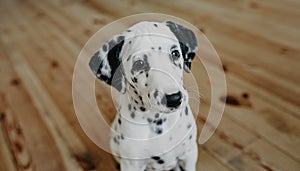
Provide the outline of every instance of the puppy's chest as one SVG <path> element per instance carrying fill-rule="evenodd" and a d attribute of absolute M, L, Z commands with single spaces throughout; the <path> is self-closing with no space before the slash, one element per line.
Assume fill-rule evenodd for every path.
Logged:
<path fill-rule="evenodd" d="M 193 114 L 189 116 L 183 113 L 179 113 L 168 116 L 167 114 L 162 114 L 158 115 L 154 113 L 147 117 L 143 117 L 135 116 L 136 120 L 128 119 L 123 118 L 122 125 L 119 125 L 119 131 L 126 138 L 122 141 L 120 141 L 121 153 L 126 153 L 126 155 L 149 156 L 146 158 L 150 158 L 144 163 L 147 165 L 147 171 L 154 170 L 170 170 L 176 166 L 177 162 L 180 158 L 184 158 L 186 151 L 190 150 L 191 145 L 195 140 L 189 137 L 196 137 L 196 129 L 191 126 L 194 124 Z M 131 139 L 139 139 L 143 142 L 138 142 L 132 143 Z"/>
<path fill-rule="evenodd" d="M 190 111 L 188 106 L 180 111 L 170 114 L 164 114 L 152 112 L 146 112 L 140 113 L 136 112 L 133 117 L 132 112 L 122 110 L 115 119 L 122 124 L 117 124 L 117 132 L 121 133 L 123 137 L 125 137 L 123 142 L 128 146 L 134 146 L 134 150 L 140 150 L 146 153 L 152 150 L 159 152 L 166 152 L 165 149 L 169 149 L 171 145 L 172 146 L 178 145 L 179 143 L 183 143 L 185 139 L 188 139 L 188 137 L 195 136 L 195 130 L 193 130 L 193 126 L 195 123 L 192 113 L 185 113 Z M 133 144 L 127 143 L 126 139 L 147 139 L 146 143 L 140 146 Z"/>

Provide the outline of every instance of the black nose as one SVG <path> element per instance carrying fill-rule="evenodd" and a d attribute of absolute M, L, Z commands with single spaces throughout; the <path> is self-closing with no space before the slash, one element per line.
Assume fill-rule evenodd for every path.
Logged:
<path fill-rule="evenodd" d="M 182 99 L 182 94 L 179 90 L 178 92 L 173 94 L 167 95 L 166 94 L 167 107 L 171 107 L 174 108 L 178 107 L 181 103 Z"/>

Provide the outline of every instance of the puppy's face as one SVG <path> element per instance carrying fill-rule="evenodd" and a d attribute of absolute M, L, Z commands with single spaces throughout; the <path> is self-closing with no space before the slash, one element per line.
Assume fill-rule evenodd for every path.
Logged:
<path fill-rule="evenodd" d="M 189 72 L 191 66 L 191 62 L 194 57 L 197 50 L 197 45 L 195 36 L 190 30 L 171 22 L 158 23 L 150 22 L 142 22 L 133 26 L 121 35 L 115 37 L 103 45 L 99 52 L 95 54 L 91 60 L 90 65 L 97 77 L 116 88 L 123 93 L 127 93 L 128 97 L 132 104 L 136 104 L 136 108 L 144 111 L 150 109 L 168 113 L 176 110 L 187 103 L 187 92 L 183 86 L 183 70 Z"/>
<path fill-rule="evenodd" d="M 179 42 L 169 29 L 169 28 L 161 24 L 162 29 L 169 32 L 170 37 L 166 37 L 155 34 L 138 36 L 125 40 L 123 47 L 122 58 L 122 65 L 125 79 L 127 80 L 127 93 L 129 93 L 129 98 L 132 104 L 137 103 L 138 106 L 143 106 L 147 109 L 157 110 L 163 112 L 170 112 L 175 110 L 187 102 L 187 93 L 183 86 L 183 79 L 182 81 L 184 60 L 182 54 Z"/>

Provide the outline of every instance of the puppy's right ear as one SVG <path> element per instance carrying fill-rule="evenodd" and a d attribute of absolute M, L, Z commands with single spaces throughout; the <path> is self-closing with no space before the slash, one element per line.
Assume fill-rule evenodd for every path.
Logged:
<path fill-rule="evenodd" d="M 109 40 L 105 42 L 99 50 L 92 57 L 89 63 L 89 65 L 91 69 L 98 79 L 99 79 L 114 87 L 119 91 L 124 94 L 126 90 L 125 85 L 125 80 L 121 63 L 122 63 L 122 59 L 120 56 L 124 42 L 124 36 L 120 35 L 115 35 Z"/>

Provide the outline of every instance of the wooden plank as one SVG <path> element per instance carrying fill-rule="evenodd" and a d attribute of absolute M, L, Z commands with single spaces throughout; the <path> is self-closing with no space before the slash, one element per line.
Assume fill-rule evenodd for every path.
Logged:
<path fill-rule="evenodd" d="M 221 50 L 222 50 L 221 54 L 224 60 L 224 64 L 228 70 L 233 72 L 238 75 L 242 78 L 246 78 L 250 82 L 260 88 L 262 87 L 269 90 L 268 92 L 272 92 L 272 94 L 276 94 L 279 98 L 282 98 L 288 102 L 293 104 L 297 104 L 300 102 L 291 94 L 299 94 L 300 90 L 297 83 L 296 77 L 298 77 L 298 73 L 293 74 L 289 74 L 295 66 L 289 67 L 287 65 L 283 65 L 283 67 L 277 66 L 288 62 L 284 61 L 280 61 L 281 57 L 276 54 L 268 52 L 264 50 L 258 51 L 260 50 L 256 49 L 256 54 L 251 53 L 256 47 L 248 48 L 246 44 L 243 45 L 237 41 L 230 41 L 231 38 L 228 36 L 223 40 L 230 43 L 237 48 L 237 50 L 231 50 L 220 47 L 220 43 L 216 43 L 216 47 Z M 253 56 L 264 55 L 267 56 L 274 57 L 278 60 L 267 59 L 261 56 L 263 58 L 258 60 L 263 60 L 268 61 L 263 64 L 257 64 L 257 62 L 254 62 Z M 234 56 L 243 56 L 242 52 L 238 52 L 238 49 L 244 49 L 245 53 L 249 54 L 242 59 L 238 59 L 232 57 Z M 233 32 L 223 32 L 229 35 L 233 36 Z M 264 82 L 260 82 L 256 80 L 265 80 Z M 282 74 L 277 74 L 280 70 Z M 245 40 L 250 41 L 250 39 L 242 39 Z M 278 64 L 274 64 L 276 60 Z M 287 91 L 280 91 L 284 89 Z M 270 90 L 269 86 L 272 85 Z M 267 62 L 269 61 L 275 61 L 273 62 Z M 272 67 L 274 69 L 268 69 Z M 218 36 L 219 34 L 214 35 Z"/>
<path fill-rule="evenodd" d="M 283 25 L 290 26 L 294 26 L 299 27 L 299 23 L 297 23 L 296 19 L 299 14 L 296 9 L 298 8 L 300 4 L 297 1 L 293 0 L 289 1 L 273 0 L 260 1 L 242 0 L 236 1 L 216 0 L 212 0 L 207 2 L 217 6 L 221 6 L 226 9 L 236 12 L 241 12 L 246 13 L 253 16 L 260 17 L 260 18 L 265 20 L 265 22 L 278 23 L 283 23 Z M 286 29 L 290 29 L 292 28 L 288 28 Z"/>
<path fill-rule="evenodd" d="M 288 155 L 280 150 L 271 142 L 267 142 L 259 137 L 261 135 L 257 135 L 248 129 L 241 127 L 233 122 L 228 122 L 227 118 L 223 117 L 222 121 L 217 130 L 211 139 L 206 143 L 203 146 L 208 152 L 210 154 L 219 160 L 220 162 L 234 170 L 262 170 L 266 169 L 275 170 L 286 170 L 283 168 L 289 167 L 288 171 L 289 170 L 295 170 L 298 166 L 299 162 L 289 155 Z M 284 164 L 281 162 L 280 158 L 284 158 L 282 157 L 286 158 Z M 265 151 L 261 149 L 267 146 L 270 148 L 268 153 L 268 147 Z M 274 164 L 278 162 L 278 165 Z"/>
<path fill-rule="evenodd" d="M 299 169 L 300 167 L 300 163 L 295 161 L 288 157 L 285 156 L 287 155 L 279 151 L 271 145 L 265 142 L 266 141 L 259 140 L 249 146 L 245 149 L 248 154 L 257 159 L 263 161 L 264 166 L 266 166 L 272 170 L 284 170 L 295 171 Z"/>
<path fill-rule="evenodd" d="M 58 128 L 52 128 L 48 125 L 53 132 L 59 130 L 59 135 L 64 137 L 57 137 L 63 139 L 67 143 L 68 149 L 69 147 L 73 154 L 68 154 L 69 152 L 65 150 L 66 154 L 64 154 L 66 160 L 72 163 L 73 157 L 77 160 L 81 167 L 86 168 L 92 168 L 99 167 L 100 169 L 109 170 L 115 167 L 114 162 L 109 155 L 102 151 L 92 143 L 84 133 L 78 124 L 72 124 L 77 122 L 77 120 L 73 110 L 73 107 L 68 105 L 70 110 L 68 112 L 73 119 L 69 121 L 70 125 L 64 120 L 64 115 L 56 106 L 52 101 L 48 94 L 46 89 L 41 84 L 39 80 L 40 79 L 46 83 L 50 80 L 44 77 L 44 72 L 46 72 L 45 74 L 49 74 L 47 68 L 47 64 L 49 62 L 43 63 L 43 59 L 40 63 L 35 59 L 37 58 L 32 58 L 33 66 L 37 66 L 34 64 L 39 63 L 40 65 L 36 68 L 40 69 L 38 71 L 40 77 L 35 76 L 33 71 L 29 72 L 31 70 L 27 64 L 23 68 L 28 72 L 23 76 L 28 79 L 28 85 L 27 89 L 37 102 L 35 103 L 42 103 L 38 105 L 38 109 L 42 111 L 47 111 L 47 114 L 49 114 Z M 62 81 L 61 84 L 54 84 L 57 88 L 50 87 L 52 91 L 57 89 L 64 85 L 66 85 L 67 89 L 71 90 L 71 84 L 66 84 L 67 83 L 65 79 L 62 79 L 67 76 L 63 74 L 60 74 L 64 72 L 58 72 L 59 66 L 56 71 L 52 70 L 58 74 L 53 74 L 53 79 L 57 78 L 60 80 L 51 80 L 56 82 Z M 36 47 L 25 47 L 17 49 L 22 52 L 28 60 L 28 56 L 41 56 L 41 54 L 35 54 L 30 51 Z M 99 156 L 100 154 L 102 159 L 107 159 L 109 156 L 110 162 L 105 164 L 98 163 L 99 159 L 95 159 L 96 153 L 97 151 Z M 87 144 L 89 144 L 89 151 L 84 150 L 84 148 L 79 144 L 80 138 Z M 69 127 L 69 126 L 81 133 L 79 138 L 75 135 Z M 66 110 L 66 103 L 59 103 L 61 109 Z M 71 93 L 64 91 L 59 93 L 55 92 L 54 94 L 60 94 Z M 16 38 L 17 38 L 22 40 L 21 31 Z M 36 42 L 40 37 L 36 38 L 36 34 L 32 34 Z M 67 95 L 69 102 L 71 98 L 71 94 Z M 61 96 L 60 99 L 64 99 L 65 96 Z M 48 89 L 50 85 L 45 84 Z M 44 69 L 43 64 L 46 64 Z M 23 59 L 18 58 L 19 61 Z M 27 39 L 23 36 L 24 40 Z M 34 89 L 30 88 L 34 86 Z M 51 60 L 50 61 L 50 67 L 51 65 Z M 22 62 L 27 63 L 26 61 Z M 21 69 L 18 71 L 21 72 Z M 56 97 L 55 95 L 52 97 Z"/>
<path fill-rule="evenodd" d="M 244 30 L 247 30 L 247 32 L 252 33 L 271 41 L 294 48 L 299 50 L 299 47 L 297 45 L 299 42 L 299 36 L 298 31 L 291 27 L 284 29 L 289 30 L 289 33 L 282 32 L 278 26 L 278 24 L 270 25 L 271 23 L 264 22 L 261 18 L 243 13 L 239 11 L 228 10 L 220 6 L 213 5 L 206 1 L 197 2 L 193 1 L 188 1 L 185 3 L 181 3 L 178 1 L 173 3 L 173 7 L 176 7 L 178 11 L 180 9 L 181 11 L 176 12 L 194 13 L 198 16 L 202 14 L 208 19 L 212 16 L 217 15 L 219 23 L 227 24 L 231 25 L 235 27 L 238 27 Z M 163 6 L 167 6 L 171 3 L 167 1 L 152 1 L 152 3 Z M 273 28 L 271 30 L 265 28 Z"/>
<path fill-rule="evenodd" d="M 248 85 L 247 85 L 242 81 L 227 75 L 227 78 L 233 86 L 230 92 L 235 98 L 241 95 L 244 90 L 241 90 L 240 86 L 241 87 L 247 88 L 250 96 L 251 108 L 243 106 L 239 107 L 232 106 L 228 106 L 225 112 L 225 114 L 229 115 L 235 120 L 242 123 L 246 127 L 251 130 L 257 133 L 266 139 L 271 143 L 277 145 L 277 147 L 285 151 L 286 153 L 291 155 L 294 159 L 299 160 L 299 146 L 300 140 L 299 131 L 300 129 L 299 124 L 299 120 L 291 115 L 288 114 L 283 111 L 277 109 L 266 101 L 255 96 L 251 96 L 251 92 L 254 88 Z"/>
<path fill-rule="evenodd" d="M 8 78 L 6 79 L 2 79 L 2 83 L 0 89 L 2 95 L 4 93 L 10 107 L 7 108 L 6 111 L 9 116 L 5 118 L 10 120 L 5 120 L 5 130 L 8 135 L 10 144 L 9 148 L 13 149 L 13 155 L 16 160 L 16 168 L 22 169 L 29 170 L 42 167 L 45 170 L 59 170 L 64 169 L 60 156 L 57 156 L 59 153 L 54 142 L 49 133 L 42 120 L 39 116 L 30 98 L 24 89 L 20 79 L 16 77 L 11 68 L 12 67 L 8 60 L 8 56 L 2 56 L 1 61 L 2 66 L 1 75 L 7 75 L 0 78 Z M 53 160 L 49 161 L 49 158 L 55 158 L 58 160 Z M 1 104 L 4 104 L 3 100 L 1 100 Z M 1 148 L 5 148 L 5 146 L 1 146 Z M 5 156 L 8 158 L 10 156 Z"/>
<path fill-rule="evenodd" d="M 7 131 L 6 133 L 4 122 L 6 114 L 4 113 L 4 109 L 3 98 L 5 97 L 0 97 L 2 98 L 0 105 L 1 112 L 0 115 L 0 154 L 0 170 L 6 170 L 13 171 L 17 171 L 17 167 L 14 158 L 13 153 L 11 148 L 10 150 L 10 144 L 9 139 L 7 136 Z M 3 96 L 3 94 L 1 95 Z"/>
<path fill-rule="evenodd" d="M 7 134 L 7 138 L 9 142 L 9 148 L 11 148 L 14 158 L 14 159 L 19 170 L 27 170 L 29 171 L 34 170 L 34 166 L 32 160 L 32 156 L 29 151 L 28 146 L 26 143 L 23 132 L 22 133 L 22 128 L 19 123 L 15 116 L 16 115 L 12 110 L 11 105 L 10 107 L 3 93 L 0 98 L 3 108 L 4 112 L 2 118 L 3 116 L 3 126 L 4 130 Z"/>
<path fill-rule="evenodd" d="M 2 128 L 0 132 L 0 148 L 1 146 L 0 155 L 0 169 L 5 171 L 6 170 L 13 171 L 17 171 L 16 165 L 14 161 L 13 156 L 10 151 L 9 148 L 8 142 L 5 141 L 5 136 Z M 1 128 L 3 127 L 2 121 L 1 123 Z"/>
<path fill-rule="evenodd" d="M 233 170 L 250 170 L 248 171 L 255 170 L 260 171 L 264 170 L 259 163 L 259 161 L 256 161 L 251 158 L 243 153 L 239 148 L 234 148 L 230 143 L 222 141 L 219 140 L 221 139 L 216 137 L 218 136 L 214 136 L 206 143 L 208 144 L 204 146 L 209 152 L 209 153 L 220 160 L 220 161 Z"/>
<path fill-rule="evenodd" d="M 213 171 L 223 170 L 222 171 L 230 170 L 230 169 L 226 167 L 217 161 L 208 153 L 206 151 L 204 148 L 199 148 L 199 162 L 197 164 L 197 171 L 208 171 L 206 170 Z"/>

